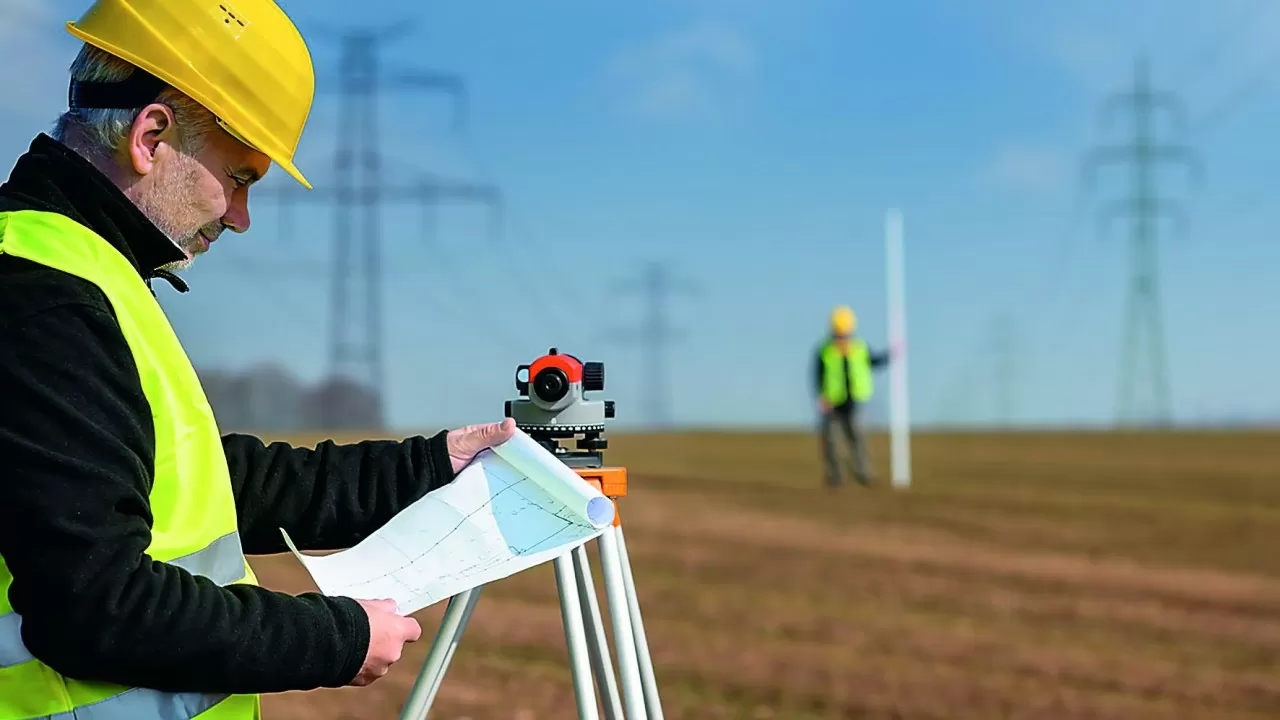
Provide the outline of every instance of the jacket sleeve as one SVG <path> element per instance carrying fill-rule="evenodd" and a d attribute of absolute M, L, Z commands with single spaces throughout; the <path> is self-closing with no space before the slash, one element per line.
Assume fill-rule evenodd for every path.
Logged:
<path fill-rule="evenodd" d="M 815 398 L 821 397 L 823 390 L 823 379 L 825 372 L 821 349 L 821 347 L 813 353 L 813 358 L 811 368 L 811 388 Z"/>
<path fill-rule="evenodd" d="M 325 440 L 313 448 L 294 447 L 282 442 L 265 443 L 254 436 L 227 434 L 222 439 L 235 492 L 242 540 L 247 554 L 263 554 L 287 551 L 279 528 L 286 530 L 298 549 L 324 550 L 350 547 L 387 522 L 391 517 L 427 493 L 452 481 L 454 476 L 445 442 L 446 430 L 431 437 L 412 437 L 399 442 L 379 440 L 344 445 Z"/>
<path fill-rule="evenodd" d="M 154 448 L 151 414 L 131 354 L 109 309 L 85 304 L 61 304 L 0 326 L 0 551 L 13 577 L 9 598 L 21 617 L 22 640 L 31 654 L 66 676 L 176 691 L 259 693 L 343 686 L 357 674 L 370 642 L 367 616 L 355 600 L 311 594 L 294 596 L 248 585 L 221 587 L 175 566 L 153 560 L 147 555 L 153 518 L 149 504 Z"/>

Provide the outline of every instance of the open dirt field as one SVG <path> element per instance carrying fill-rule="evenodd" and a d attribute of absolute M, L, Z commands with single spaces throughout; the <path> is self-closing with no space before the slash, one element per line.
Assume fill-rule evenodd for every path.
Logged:
<path fill-rule="evenodd" d="M 621 509 L 667 718 L 1117 718 L 1280 718 L 1280 434 L 1167 434 L 1163 435 L 927 435 L 914 438 L 915 484 L 906 492 L 849 485 L 833 493 L 819 487 L 816 439 L 805 435 L 700 435 L 613 438 L 609 460 L 630 468 L 632 492 Z M 575 716 L 553 575 L 548 565 L 488 586 L 438 697 L 432 718 L 529 720 Z M 444 604 L 419 613 L 425 634 L 391 675 L 368 688 L 277 695 L 263 701 L 269 720 L 394 718 L 415 676 Z M 292 557 L 255 558 L 263 583 L 289 592 L 314 589 Z M 871 446 L 880 476 L 887 478 L 887 442 L 879 437 Z"/>

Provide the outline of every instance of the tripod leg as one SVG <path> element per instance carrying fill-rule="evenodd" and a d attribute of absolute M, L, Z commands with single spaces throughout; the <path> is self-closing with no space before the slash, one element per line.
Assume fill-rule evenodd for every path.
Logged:
<path fill-rule="evenodd" d="M 449 644 L 441 667 L 435 675 L 427 700 L 428 711 L 439 689 L 456 650 L 461 640 L 479 598 L 479 588 L 475 588 L 469 595 L 461 620 L 452 640 Z"/>
<path fill-rule="evenodd" d="M 441 684 L 449 663 L 466 627 L 479 596 L 479 587 L 458 594 L 451 598 L 422 668 L 401 711 L 400 720 L 425 720 Z"/>
<path fill-rule="evenodd" d="M 579 597 L 587 612 L 588 630 L 588 644 L 597 685 L 604 709 L 605 720 L 623 720 L 623 713 L 618 689 L 609 655 L 609 651 L 603 622 L 590 567 L 588 554 L 584 543 L 573 550 L 573 559 L 577 576 Z"/>
<path fill-rule="evenodd" d="M 573 683 L 577 704 L 579 719 L 599 720 L 595 691 L 591 677 L 591 670 L 586 637 L 571 556 L 567 553 L 554 559 L 555 576 L 559 595 L 563 626 L 565 632 Z"/>
<path fill-rule="evenodd" d="M 632 568 L 629 558 L 622 527 L 617 525 L 616 530 L 618 550 L 638 656 L 642 683 L 649 720 L 664 720 L 650 653 L 636 591 Z"/>
<path fill-rule="evenodd" d="M 610 525 L 598 539 L 610 616 L 612 621 L 622 687 L 628 720 L 644 720 L 646 716 L 640 671 L 638 666 L 634 635 L 632 629 L 617 541 L 616 527 Z"/>

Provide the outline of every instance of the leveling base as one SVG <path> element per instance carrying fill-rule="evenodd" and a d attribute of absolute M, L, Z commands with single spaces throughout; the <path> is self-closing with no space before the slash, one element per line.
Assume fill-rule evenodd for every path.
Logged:
<path fill-rule="evenodd" d="M 614 673 L 585 543 L 553 561 L 579 719 L 598 720 L 601 706 L 607 720 L 661 720 L 663 715 L 616 500 L 626 495 L 627 479 L 625 468 L 607 467 L 576 467 L 572 469 L 614 501 L 615 515 L 613 523 L 595 540 L 599 552 L 622 686 L 621 697 Z M 451 598 L 420 673 L 401 712 L 400 720 L 425 720 L 477 602 L 480 590 L 479 586 Z"/>

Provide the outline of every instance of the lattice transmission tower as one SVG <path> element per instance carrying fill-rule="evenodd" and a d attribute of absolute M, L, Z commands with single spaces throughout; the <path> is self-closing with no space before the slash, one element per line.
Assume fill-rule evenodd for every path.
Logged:
<path fill-rule="evenodd" d="M 1167 427 L 1172 421 L 1172 401 L 1165 342 L 1157 240 L 1160 217 L 1170 218 L 1185 233 L 1186 214 L 1181 205 L 1160 195 L 1157 189 L 1157 167 L 1163 163 L 1181 163 L 1190 168 L 1193 180 L 1199 178 L 1199 162 L 1187 146 L 1157 141 L 1154 119 L 1158 111 L 1165 111 L 1175 134 L 1185 130 L 1186 121 L 1182 103 L 1174 94 L 1153 89 L 1146 59 L 1137 59 L 1132 89 L 1110 95 L 1103 105 L 1103 124 L 1108 125 L 1118 111 L 1128 111 L 1132 121 L 1127 143 L 1096 148 L 1086 162 L 1086 178 L 1091 178 L 1098 167 L 1107 164 L 1127 165 L 1130 172 L 1130 195 L 1105 206 L 1101 219 L 1104 225 L 1117 218 L 1130 219 L 1129 250 L 1130 264 L 1124 316 L 1121 362 L 1117 392 L 1117 423 L 1124 425 L 1148 424 Z"/>

